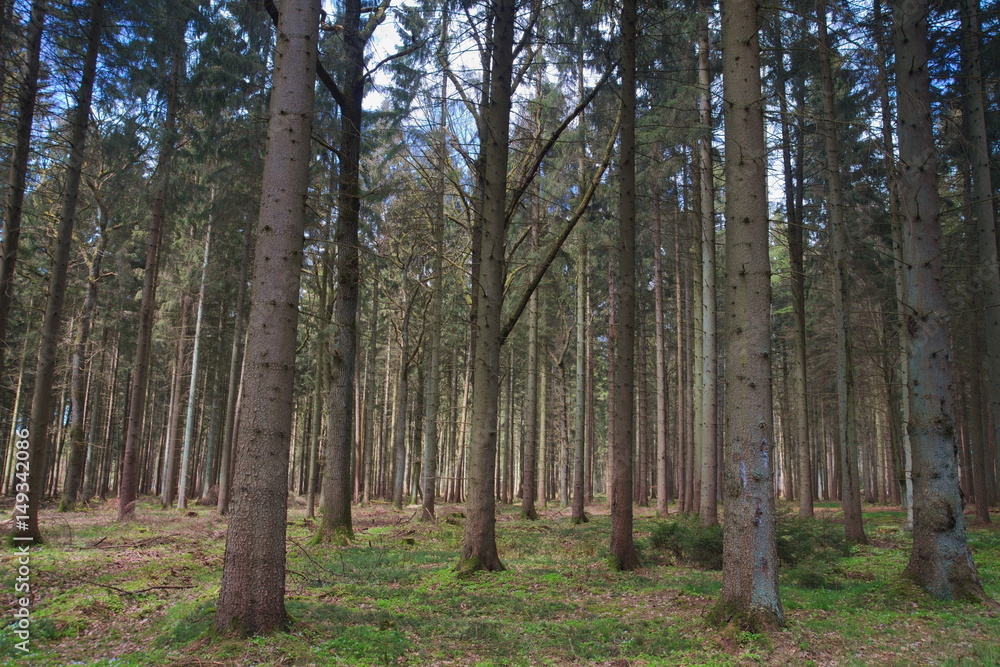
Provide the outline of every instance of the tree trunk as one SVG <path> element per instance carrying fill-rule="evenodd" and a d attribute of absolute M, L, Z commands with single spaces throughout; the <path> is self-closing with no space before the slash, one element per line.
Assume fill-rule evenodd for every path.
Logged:
<path fill-rule="evenodd" d="M 28 439 L 29 466 L 26 511 L 22 511 L 21 484 L 16 485 L 18 493 L 15 508 L 15 539 L 41 542 L 38 518 L 47 470 L 48 429 L 52 416 L 51 398 L 56 367 L 57 345 L 62 323 L 72 240 L 82 171 L 86 155 L 86 140 L 97 59 L 103 27 L 103 0 L 95 0 L 92 10 L 86 59 L 77 98 L 70 141 L 70 153 L 53 256 L 36 370 Z M 60 431 L 64 406 L 61 399 L 56 411 L 59 416 Z M 14 217 L 12 209 L 8 208 L 8 220 Z M 82 409 L 82 400 L 76 404 Z M 23 180 L 20 186 L 23 194 Z M 63 441 L 57 435 L 57 442 Z"/>
<path fill-rule="evenodd" d="M 618 569 L 629 571 L 637 568 L 639 563 L 633 540 L 632 453 L 634 430 L 635 304 L 636 279 L 635 258 L 635 129 L 636 45 L 637 33 L 636 0 L 624 0 L 621 11 L 622 57 L 622 120 L 620 140 L 620 155 L 619 232 L 617 242 L 617 253 L 619 268 L 617 331 L 614 350 L 616 366 L 614 405 L 616 427 L 611 458 L 613 462 L 610 553 Z"/>
<path fill-rule="evenodd" d="M 175 129 L 178 104 L 178 92 L 184 57 L 184 32 L 174 37 L 179 40 L 172 57 L 171 71 L 168 80 L 167 107 L 155 176 L 157 181 L 147 245 L 137 334 L 136 353 L 128 407 L 129 413 L 126 430 L 124 452 L 119 489 L 118 522 L 134 519 L 138 477 L 138 452 L 144 422 L 146 387 L 152 357 L 152 332 L 156 308 L 156 289 L 162 238 L 165 220 L 165 209 L 172 159 L 177 139 Z"/>
<path fill-rule="evenodd" d="M 202 269 L 195 323 L 195 329 L 192 354 L 192 360 L 184 438 L 177 494 L 177 506 L 179 510 L 187 509 L 188 473 L 191 462 L 191 451 L 194 434 L 195 418 L 195 410 L 197 402 L 197 387 L 200 359 L 200 343 L 208 269 L 209 256 L 212 232 L 212 224 L 209 218 L 206 234 Z M 214 200 L 214 188 L 211 195 Z"/>
<path fill-rule="evenodd" d="M 839 426 L 838 431 L 838 447 L 841 470 L 841 502 L 845 519 L 845 537 L 850 544 L 868 544 L 863 525 L 860 488 L 854 378 L 850 334 L 850 322 L 848 284 L 848 252 L 836 124 L 831 59 L 831 46 L 827 31 L 826 1 L 820 0 L 817 4 L 819 50 L 823 96 L 824 117 L 823 122 L 828 198 L 827 203 L 833 264 L 834 291 L 834 311 L 837 346 L 837 385 Z"/>
<path fill-rule="evenodd" d="M 219 488 L 217 510 L 221 514 L 227 514 L 229 510 L 229 502 L 231 493 L 233 440 L 235 431 L 237 400 L 240 394 L 240 387 L 242 383 L 243 355 L 243 347 L 245 340 L 245 302 L 247 290 L 249 267 L 252 263 L 253 247 L 253 226 L 247 220 L 244 230 L 241 265 L 235 310 L 233 338 L 227 387 L 226 409 L 220 460 Z"/>
<path fill-rule="evenodd" d="M 10 310 L 14 296 L 13 288 L 22 218 L 33 122 L 37 96 L 42 36 L 47 12 L 47 0 L 33 0 L 25 37 L 25 54 L 24 77 L 17 90 L 18 106 L 14 148 L 10 166 L 7 196 L 3 212 L 5 216 L 2 227 L 2 249 L 0 253 L 0 378 L 5 377 L 5 357 L 9 344 L 7 337 Z M 33 531 L 37 534 L 37 526 Z"/>
<path fill-rule="evenodd" d="M 83 475 L 83 466 L 87 445 L 84 433 L 85 386 L 90 380 L 85 374 L 84 368 L 91 324 L 97 301 L 97 291 L 103 257 L 108 241 L 106 231 L 107 219 L 106 212 L 99 206 L 97 214 L 99 239 L 90 263 L 87 287 L 83 310 L 78 321 L 72 360 L 71 397 L 72 402 L 70 435 L 72 442 L 69 462 L 67 468 L 60 511 L 72 510 L 76 502 Z M 64 216 L 67 212 L 70 218 L 75 218 L 78 194 L 83 165 L 85 142 L 101 35 L 103 30 L 103 0 L 95 0 L 92 9 L 91 26 L 85 67 L 78 95 L 78 105 L 71 142 L 73 149 L 64 198 Z M 80 169 L 75 169 L 78 158 Z"/>
<path fill-rule="evenodd" d="M 969 550 L 958 482 L 955 440 L 954 399 L 949 335 L 942 269 L 940 211 L 932 120 L 927 37 L 927 0 L 897 2 L 893 8 L 897 82 L 900 194 L 903 219 L 904 302 L 907 309 L 904 331 L 908 352 L 910 417 L 909 430 L 913 451 L 914 513 L 913 546 L 905 574 L 936 598 L 987 600 Z"/>
<path fill-rule="evenodd" d="M 256 283 L 252 294 L 246 357 L 246 391 L 242 399 L 231 511 L 215 625 L 219 631 L 253 635 L 273 633 L 285 624 L 285 538 L 289 441 L 292 423 L 296 336 L 310 149 L 320 5 L 319 0 L 284 0 L 279 21 L 278 40 L 262 186 L 255 268 Z"/>
<path fill-rule="evenodd" d="M 716 278 L 714 185 L 711 142 L 712 133 L 711 94 L 712 74 L 709 67 L 709 48 L 708 24 L 710 9 L 709 0 L 699 0 L 698 52 L 699 74 L 699 107 L 702 136 L 699 141 L 699 157 L 701 212 L 700 230 L 701 238 L 701 282 L 702 288 L 701 315 L 703 338 L 703 356 L 701 372 L 702 475 L 701 482 L 700 523 L 705 526 L 718 525 L 717 480 L 717 383 L 718 361 L 716 335 Z"/>
<path fill-rule="evenodd" d="M 770 362 L 770 309 L 771 303 L 766 174 L 767 149 L 764 137 L 763 100 L 761 89 L 757 0 L 735 0 L 722 4 L 723 104 L 725 116 L 725 141 L 730 158 L 725 161 L 726 191 L 726 277 L 726 394 L 724 407 L 727 441 L 725 460 L 724 507 L 723 583 L 720 598 L 709 619 L 716 625 L 728 624 L 754 632 L 783 625 L 784 618 L 778 590 L 774 500 L 772 386 Z"/>
<path fill-rule="evenodd" d="M 587 256 L 587 238 L 585 233 L 581 233 L 579 240 L 579 250 L 576 271 L 576 355 L 574 433 L 574 479 L 571 522 L 575 524 L 587 522 L 589 520 L 585 512 L 585 466 L 586 394 L 585 387 L 586 363 L 586 318 L 586 275 L 588 267 Z"/>
<path fill-rule="evenodd" d="M 484 113 L 485 135 L 481 137 L 484 182 L 482 204 L 483 211 L 478 271 L 472 287 L 479 297 L 475 316 L 476 329 L 473 404 L 472 449 L 466 523 L 459 572 L 482 570 L 494 571 L 503 569 L 497 552 L 495 534 L 495 501 L 493 485 L 497 439 L 497 418 L 500 370 L 501 322 L 505 266 L 506 188 L 507 178 L 515 16 L 515 0 L 495 0 L 489 7 L 494 16 L 491 46 L 492 63 L 490 75 L 489 100 Z"/>
<path fill-rule="evenodd" d="M 670 493 L 668 476 L 669 458 L 667 439 L 667 378 L 662 256 L 662 221 L 659 196 L 654 201 L 654 250 L 653 279 L 655 322 L 656 406 L 656 449 L 657 465 L 656 472 L 657 516 L 662 519 L 668 515 Z"/>

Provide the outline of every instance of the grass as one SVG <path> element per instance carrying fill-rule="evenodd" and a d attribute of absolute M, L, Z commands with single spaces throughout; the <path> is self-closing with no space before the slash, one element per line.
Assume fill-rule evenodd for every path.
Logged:
<path fill-rule="evenodd" d="M 454 571 L 462 535 L 462 520 L 425 525 L 380 503 L 355 510 L 355 542 L 345 547 L 310 546 L 315 527 L 296 507 L 289 511 L 286 599 L 291 622 L 286 632 L 245 640 L 218 637 L 211 631 L 222 566 L 226 520 L 201 507 L 192 518 L 149 502 L 140 505 L 137 522 L 122 526 L 113 523 L 114 509 L 100 505 L 67 515 L 44 511 L 41 522 L 50 543 L 32 552 L 32 582 L 38 593 L 32 616 L 31 652 L 26 656 L 15 650 L 12 627 L 0 628 L 0 664 L 183 667 L 230 665 L 728 665 L 1000 665 L 1000 623 L 995 612 L 963 603 L 930 601 L 898 577 L 908 558 L 908 535 L 900 529 L 904 514 L 890 507 L 870 508 L 865 523 L 873 544 L 831 559 L 819 577 L 802 576 L 810 560 L 782 570 L 781 581 L 787 628 L 770 636 L 709 629 L 703 619 L 721 588 L 721 572 L 689 566 L 649 543 L 659 524 L 649 509 L 637 508 L 635 530 L 645 566 L 637 572 L 615 572 L 607 565 L 609 521 L 601 506 L 590 507 L 591 523 L 571 526 L 567 513 L 550 508 L 534 523 L 517 518 L 516 508 L 502 507 L 497 534 L 505 572 L 459 578 Z M 1000 530 L 972 527 L 969 540 L 986 590 L 1000 599 Z M 0 582 L 13 600 L 14 562 L 8 551 L 0 560 Z M 828 529 L 837 510 L 821 506 L 819 531 Z M 441 517 L 462 510 L 458 507 L 444 507 Z"/>

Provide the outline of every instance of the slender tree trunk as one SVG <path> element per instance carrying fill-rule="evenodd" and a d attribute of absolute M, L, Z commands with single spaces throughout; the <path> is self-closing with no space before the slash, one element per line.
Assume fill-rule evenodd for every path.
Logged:
<path fill-rule="evenodd" d="M 184 37 L 182 33 L 175 38 L 180 40 L 172 57 L 171 72 L 168 80 L 167 105 L 159 156 L 155 174 L 157 182 L 148 237 L 137 335 L 136 352 L 132 382 L 119 493 L 118 521 L 126 521 L 134 519 L 138 477 L 138 454 L 145 413 L 145 392 L 152 356 L 152 331 L 156 307 L 156 289 L 161 246 L 165 219 L 165 206 L 176 139 L 175 127 L 178 104 L 178 91 L 184 58 Z"/>
<path fill-rule="evenodd" d="M 669 456 L 667 438 L 667 378 L 662 256 L 662 218 L 659 197 L 654 197 L 654 257 L 653 264 L 654 276 L 653 280 L 655 321 L 656 407 L 656 448 L 657 466 L 656 470 L 657 516 L 662 519 L 668 515 L 670 493 L 668 476 Z"/>
<path fill-rule="evenodd" d="M 72 361 L 71 398 L 72 402 L 70 435 L 72 444 L 66 475 L 60 511 L 72 510 L 76 502 L 83 475 L 83 466 L 87 445 L 84 433 L 85 386 L 89 381 L 89 376 L 85 378 L 84 368 L 91 323 L 97 302 L 97 291 L 103 257 L 108 240 L 106 232 L 107 216 L 100 206 L 97 211 L 99 236 L 94 256 L 90 263 L 87 289 L 83 310 L 78 320 Z M 71 143 L 72 149 L 70 166 L 64 195 L 63 216 L 68 216 L 71 221 L 75 218 L 80 181 L 82 174 L 86 136 L 101 36 L 103 29 L 103 0 L 93 0 L 87 57 L 78 95 L 78 104 Z"/>
<path fill-rule="evenodd" d="M 863 525 L 860 488 L 854 378 L 850 334 L 850 322 L 848 284 L 848 253 L 836 123 L 831 60 L 832 49 L 827 32 L 826 1 L 819 0 L 817 7 L 819 49 L 823 96 L 824 117 L 823 122 L 828 197 L 827 202 L 833 260 L 835 326 L 837 342 L 837 384 L 839 427 L 838 447 L 841 470 L 841 502 L 845 517 L 845 533 L 847 541 L 854 544 L 868 544 Z"/>
<path fill-rule="evenodd" d="M 245 319 L 245 302 L 247 290 L 249 266 L 252 262 L 253 248 L 253 227 L 247 220 L 244 230 L 242 256 L 235 311 L 233 338 L 227 387 L 227 394 L 220 462 L 219 489 L 217 509 L 220 514 L 228 514 L 231 490 L 232 470 L 232 456 L 237 410 L 237 402 L 242 382 L 243 354 Z"/>
<path fill-rule="evenodd" d="M 617 245 L 619 276 L 618 328 L 614 353 L 616 364 L 614 409 L 616 426 L 612 455 L 613 465 L 610 552 L 619 570 L 634 570 L 640 565 L 633 541 L 632 452 L 634 430 L 635 300 L 636 281 L 635 256 L 635 128 L 636 110 L 635 106 L 637 17 L 636 0 L 624 0 L 621 8 L 622 54 L 622 121 L 620 139 L 620 156 L 619 231 Z"/>
<path fill-rule="evenodd" d="M 701 368 L 702 457 L 700 524 L 707 526 L 718 525 L 717 481 L 717 383 L 718 361 L 716 335 L 716 278 L 714 185 L 711 142 L 712 134 L 711 91 L 712 75 L 709 65 L 708 19 L 711 8 L 708 0 L 699 0 L 698 52 L 699 72 L 699 101 L 700 123 L 703 134 L 699 141 L 699 158 L 701 211 L 702 215 L 700 230 L 701 237 L 702 299 L 700 304 L 703 336 L 703 359 Z"/>
<path fill-rule="evenodd" d="M 772 385 L 770 361 L 770 307 L 771 303 L 766 176 L 767 147 L 764 137 L 763 100 L 761 92 L 758 0 L 734 0 L 722 4 L 723 102 L 727 155 L 741 155 L 741 159 L 726 159 L 726 319 L 726 383 L 725 412 L 727 440 L 725 459 L 724 507 L 723 583 L 720 598 L 709 619 L 716 625 L 728 624 L 755 632 L 785 623 L 778 588 L 774 501 Z"/>
<path fill-rule="evenodd" d="M 48 430 L 52 415 L 51 398 L 56 367 L 57 345 L 62 323 L 71 247 L 82 171 L 86 155 L 86 140 L 97 59 L 103 27 L 103 0 L 97 0 L 93 3 L 86 59 L 77 98 L 70 141 L 70 154 L 50 275 L 32 398 L 30 429 L 28 437 L 29 468 L 26 512 L 20 511 L 21 485 L 17 485 L 18 496 L 15 511 L 15 539 L 42 542 L 38 519 L 47 471 Z M 61 443 L 63 397 L 57 407 L 59 422 L 56 441 Z M 13 191 L 18 186 L 11 182 L 11 199 L 15 198 Z M 13 219 L 13 210 L 7 208 L 8 220 Z M 17 217 L 20 218 L 20 202 L 16 202 Z M 22 198 L 24 184 L 22 179 L 20 185 Z M 9 308 L 9 303 L 5 301 L 2 308 Z M 0 342 L 0 349 L 5 348 L 5 342 Z M 23 103 L 20 111 L 26 112 Z"/>
<path fill-rule="evenodd" d="M 163 473 L 160 482 L 161 504 L 163 508 L 171 507 L 175 498 L 181 413 L 184 399 L 183 390 L 183 378 L 185 374 L 187 361 L 186 346 L 189 325 L 190 295 L 185 292 L 181 304 L 181 317 L 177 335 L 177 348 L 173 374 L 164 451 Z"/>
<path fill-rule="evenodd" d="M 197 402 L 197 387 L 200 359 L 200 343 L 203 318 L 205 295 L 208 273 L 209 259 L 212 231 L 212 223 L 209 219 L 205 242 L 202 271 L 195 322 L 195 329 L 192 354 L 192 360 L 184 438 L 177 494 L 177 506 L 180 511 L 187 508 L 188 479 L 191 462 L 191 451 L 194 434 L 195 418 L 195 410 Z M 211 195 L 214 200 L 214 188 Z"/>
<path fill-rule="evenodd" d="M 581 233 L 579 240 L 579 247 L 576 271 L 576 354 L 575 393 L 576 403 L 574 417 L 574 480 L 571 522 L 575 524 L 587 522 L 589 520 L 585 513 L 585 465 L 586 395 L 585 386 L 586 364 L 586 275 L 588 266 L 587 259 L 587 238 L 585 233 Z"/>
<path fill-rule="evenodd" d="M 17 258 L 34 115 L 37 96 L 42 36 L 48 7 L 47 0 L 33 0 L 25 37 L 25 61 L 24 78 L 17 89 L 18 107 L 14 147 L 9 172 L 7 196 L 3 211 L 2 242 L 0 249 L 0 378 L 5 377 L 5 354 L 10 345 L 7 336 L 10 310 L 14 297 L 13 287 Z M 31 530 L 37 534 L 37 526 Z"/>
<path fill-rule="evenodd" d="M 234 490 L 215 625 L 219 631 L 252 635 L 273 633 L 285 624 L 285 539 L 289 442 L 292 424 L 296 336 L 308 174 L 320 5 L 319 0 L 285 0 L 279 20 L 278 41 L 262 186 L 255 271 L 258 278 L 252 294 L 246 357 L 246 394 L 242 399 L 233 481 Z"/>
<path fill-rule="evenodd" d="M 942 599 L 989 599 L 981 586 L 968 546 L 958 483 L 954 412 L 954 391 L 942 267 L 940 215 L 934 140 L 932 127 L 927 36 L 927 1 L 914 0 L 893 5 L 897 81 L 900 194 L 903 222 L 904 301 L 907 311 L 904 332 L 908 350 L 910 419 L 909 428 L 913 451 L 914 513 L 913 546 L 905 573 L 933 596 Z"/>

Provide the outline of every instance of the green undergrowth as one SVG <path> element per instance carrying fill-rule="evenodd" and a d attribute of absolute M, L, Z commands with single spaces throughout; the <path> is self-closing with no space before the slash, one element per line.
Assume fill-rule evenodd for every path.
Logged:
<path fill-rule="evenodd" d="M 225 520 L 203 507 L 192 518 L 149 502 L 140 505 L 136 523 L 115 525 L 113 508 L 86 508 L 67 516 L 43 513 L 43 526 L 66 521 L 57 538 L 32 553 L 33 578 L 40 592 L 32 617 L 31 653 L 21 656 L 11 627 L 0 629 L 0 664 L 182 667 L 198 665 L 518 665 L 627 664 L 631 665 L 884 664 L 1000 665 L 1000 624 L 995 613 L 969 604 L 932 602 L 899 575 L 907 561 L 909 535 L 901 529 L 903 514 L 882 508 L 865 516 L 871 545 L 846 549 L 836 509 L 821 507 L 817 519 L 803 520 L 783 511 L 778 524 L 781 593 L 788 626 L 772 634 L 709 628 L 705 622 L 723 582 L 712 558 L 721 558 L 721 529 L 701 529 L 693 518 L 655 519 L 652 509 L 636 509 L 635 536 L 644 566 L 633 572 L 617 572 L 608 566 L 610 521 L 600 505 L 589 508 L 591 522 L 572 526 L 568 511 L 544 508 L 538 521 L 520 519 L 516 507 L 501 507 L 496 537 L 505 571 L 461 576 L 456 572 L 464 521 L 460 507 L 441 507 L 437 524 L 422 524 L 379 503 L 355 511 L 354 539 L 344 547 L 311 544 L 317 526 L 294 507 L 289 513 L 286 586 L 287 630 L 270 636 L 245 639 L 218 636 L 212 628 L 224 549 Z M 969 540 L 987 592 L 1000 597 L 1000 530 L 971 527 Z M 6 553 L 0 565 L 0 584 L 13 591 L 13 562 Z"/>

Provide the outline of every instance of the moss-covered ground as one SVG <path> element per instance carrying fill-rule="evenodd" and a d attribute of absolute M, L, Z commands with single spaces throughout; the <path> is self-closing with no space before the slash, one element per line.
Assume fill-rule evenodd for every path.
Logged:
<path fill-rule="evenodd" d="M 540 521 L 519 520 L 515 507 L 501 507 L 497 535 L 505 572 L 458 578 L 455 573 L 462 531 L 461 507 L 442 506 L 437 524 L 418 523 L 416 507 L 399 514 L 381 503 L 355 510 L 355 542 L 345 547 L 310 546 L 315 527 L 297 506 L 289 510 L 286 595 L 290 623 L 285 633 L 249 639 L 222 638 L 210 630 L 221 574 L 226 522 L 211 509 L 198 507 L 185 514 L 161 509 L 150 500 L 140 504 L 134 524 L 115 525 L 113 507 L 98 504 L 67 515 L 45 510 L 41 521 L 48 542 L 31 553 L 31 583 L 37 593 L 32 614 L 30 653 L 19 652 L 11 623 L 17 564 L 8 548 L 0 559 L 0 579 L 6 603 L 0 636 L 0 664 L 183 667 L 243 665 L 759 665 L 1000 665 L 1000 615 L 982 606 L 929 600 L 899 577 L 908 557 L 909 535 L 901 529 L 904 514 L 891 507 L 866 507 L 866 529 L 873 543 L 819 564 L 817 576 L 804 576 L 802 563 L 781 576 L 787 628 L 767 636 L 708 628 L 703 620 L 721 586 L 721 574 L 677 562 L 675 553 L 649 545 L 657 520 L 649 508 L 636 509 L 636 533 L 644 566 L 637 572 L 614 572 L 607 560 L 609 520 L 602 506 L 590 507 L 591 523 L 571 526 L 568 510 L 542 509 Z M 970 542 L 986 591 L 1000 599 L 1000 528 L 970 527 Z M 835 522 L 840 514 L 833 503 L 817 507 L 821 520 Z"/>

